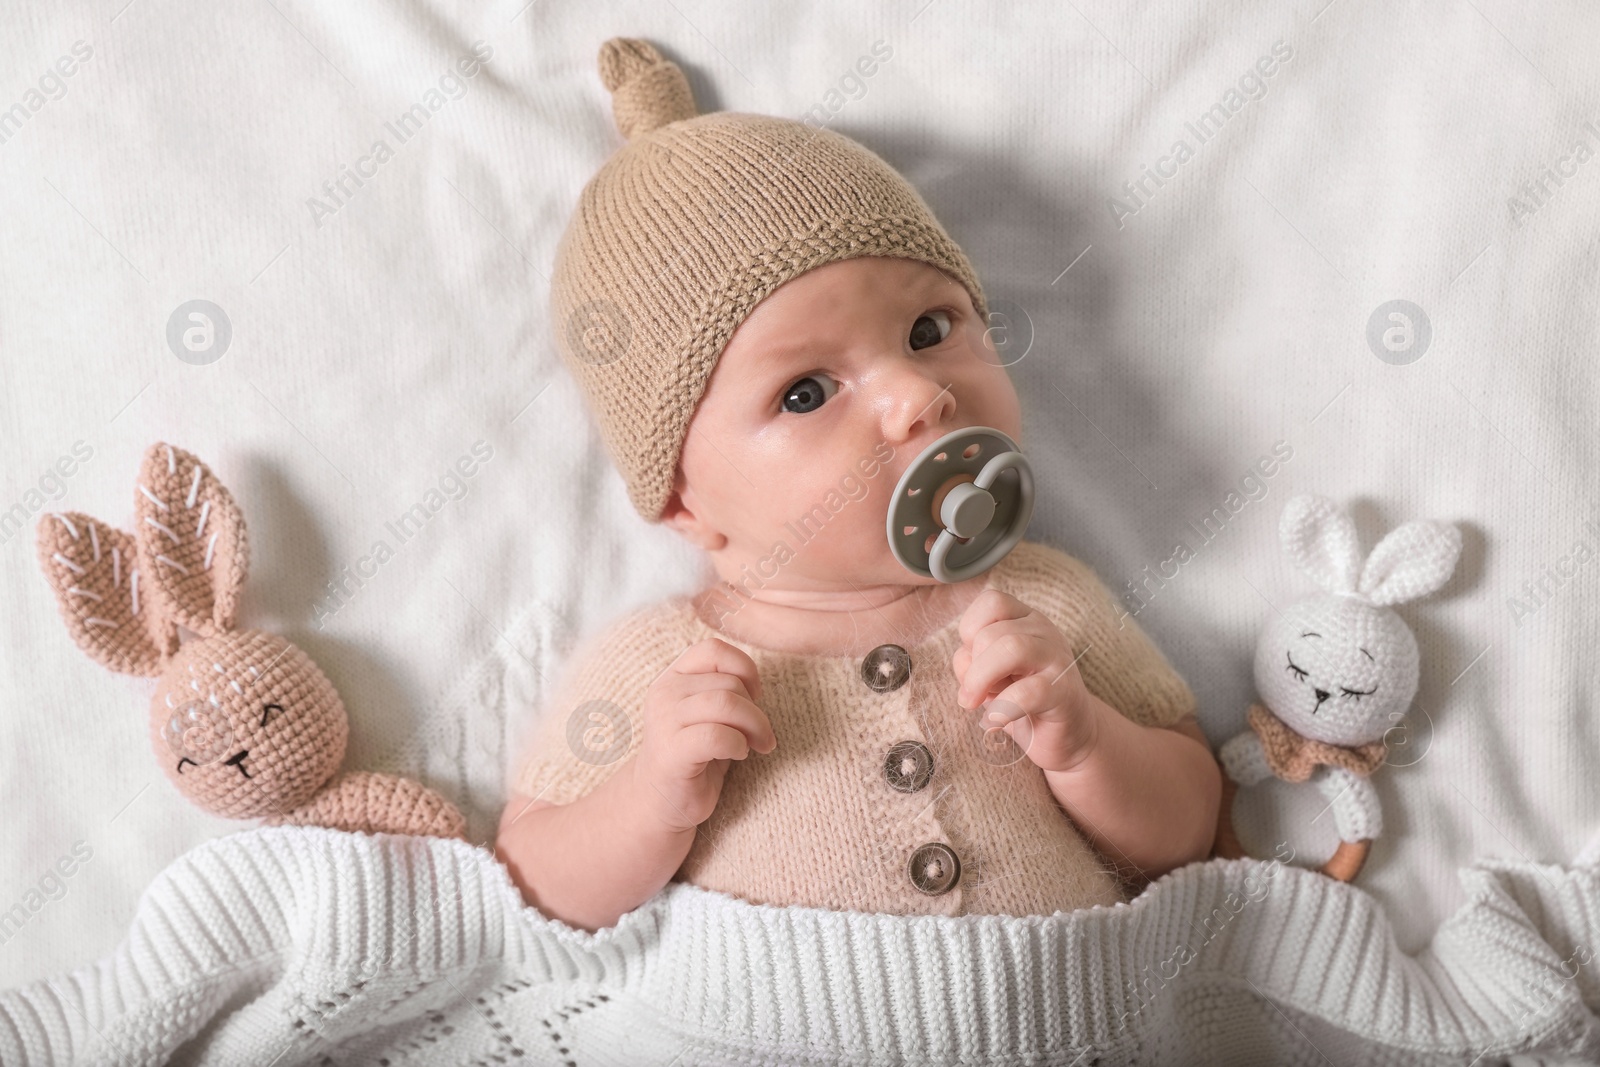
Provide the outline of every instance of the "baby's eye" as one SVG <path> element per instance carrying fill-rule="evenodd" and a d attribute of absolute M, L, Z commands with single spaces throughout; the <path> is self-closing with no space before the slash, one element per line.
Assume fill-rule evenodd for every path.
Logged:
<path fill-rule="evenodd" d="M 825 375 L 814 375 L 800 379 L 787 389 L 782 404 L 783 410 L 796 413 L 808 413 L 817 409 L 837 391 L 837 383 Z"/>
<path fill-rule="evenodd" d="M 264 705 L 260 726 L 265 727 L 272 713 L 276 712 L 281 714 L 283 710 L 282 706 L 275 703 Z"/>
<path fill-rule="evenodd" d="M 1365 691 L 1354 690 L 1347 687 L 1341 687 L 1341 691 L 1344 696 L 1350 697 L 1358 702 L 1363 697 L 1371 694 L 1375 692 L 1377 687 L 1375 685 L 1373 688 Z"/>
<path fill-rule="evenodd" d="M 1308 672 L 1294 664 L 1288 653 L 1286 651 L 1286 658 L 1288 662 L 1286 669 L 1296 675 L 1297 679 L 1303 680 L 1307 676 Z"/>
<path fill-rule="evenodd" d="M 951 328 L 949 316 L 945 311 L 929 311 L 918 317 L 912 327 L 909 339 L 911 349 L 918 350 L 938 344 L 949 335 Z"/>

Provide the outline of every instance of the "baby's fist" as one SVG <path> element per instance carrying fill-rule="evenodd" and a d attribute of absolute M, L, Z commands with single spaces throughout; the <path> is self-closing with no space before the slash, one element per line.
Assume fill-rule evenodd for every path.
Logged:
<path fill-rule="evenodd" d="M 1076 665 L 1081 653 L 1075 653 L 1059 630 L 1046 616 L 1010 595 L 990 588 L 978 597 L 964 612 L 959 628 L 962 644 L 951 661 L 958 684 L 958 702 L 963 709 L 975 709 L 987 704 L 979 725 L 1004 728 L 1032 762 L 1046 770 L 1066 770 L 1076 765 L 1093 749 L 1098 732 L 1095 708 Z"/>
<path fill-rule="evenodd" d="M 746 759 L 751 749 L 764 753 L 774 750 L 777 740 L 767 715 L 754 703 L 760 698 L 760 683 L 755 663 L 744 651 L 716 638 L 706 638 L 687 649 L 648 689 L 643 704 L 643 737 L 631 767 L 640 803 L 672 830 L 691 830 L 711 815 L 719 798 L 729 761 Z"/>

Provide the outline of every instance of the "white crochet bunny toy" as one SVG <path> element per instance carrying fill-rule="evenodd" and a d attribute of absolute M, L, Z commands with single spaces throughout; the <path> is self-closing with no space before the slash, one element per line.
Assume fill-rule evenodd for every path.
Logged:
<path fill-rule="evenodd" d="M 42 516 L 37 529 L 38 556 L 70 634 L 87 654 L 113 671 L 158 678 L 150 709 L 150 734 L 159 762 L 176 788 L 201 808 L 230 819 L 265 817 L 269 824 L 308 824 L 350 830 L 464 838 L 466 824 L 459 810 L 436 792 L 410 779 L 367 772 L 339 773 L 348 737 L 347 713 L 333 684 L 303 651 L 278 635 L 235 628 L 234 619 L 248 570 L 248 542 L 243 516 L 227 490 L 198 458 L 181 449 L 159 442 L 147 450 L 137 485 L 133 535 L 78 512 Z M 195 636 L 181 641 L 180 626 Z"/>
<path fill-rule="evenodd" d="M 1280 520 L 1280 538 L 1286 554 L 1324 590 L 1274 615 L 1258 642 L 1254 664 L 1255 682 L 1262 701 L 1249 709 L 1249 729 L 1221 745 L 1218 756 L 1226 775 L 1214 855 L 1237 859 L 1244 854 L 1231 827 L 1231 808 L 1237 786 L 1253 785 L 1273 775 L 1290 782 L 1311 781 L 1330 800 L 1340 844 L 1321 872 L 1349 882 L 1359 871 L 1383 823 L 1377 794 L 1368 777 L 1388 755 L 1383 737 L 1407 712 L 1419 682 L 1418 648 L 1413 634 L 1391 605 L 1422 598 L 1441 587 L 1453 573 L 1461 548 L 1461 534 L 1452 524 L 1424 521 L 1407 522 L 1386 535 L 1363 562 L 1355 527 L 1349 516 L 1327 498 L 1304 494 L 1288 501 Z"/>

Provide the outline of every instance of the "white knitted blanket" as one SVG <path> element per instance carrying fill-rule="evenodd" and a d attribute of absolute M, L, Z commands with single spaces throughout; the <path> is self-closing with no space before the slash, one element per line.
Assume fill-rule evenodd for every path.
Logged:
<path fill-rule="evenodd" d="M 212 841 L 175 860 L 146 890 L 127 938 L 113 954 L 82 970 L 0 994 L 0 1064 L 390 1064 L 1061 1064 L 1503 1064 L 1511 1053 L 1600 1058 L 1593 1008 L 1599 1001 L 1600 869 L 1489 861 L 1460 871 L 1467 901 L 1416 957 L 1399 952 L 1384 914 L 1366 893 L 1302 869 L 1251 860 L 1196 863 L 1160 879 L 1134 902 L 1045 917 L 906 917 L 758 906 L 676 882 L 606 931 L 579 932 L 526 907 L 491 853 L 461 842 L 289 827 L 250 830 Z"/>

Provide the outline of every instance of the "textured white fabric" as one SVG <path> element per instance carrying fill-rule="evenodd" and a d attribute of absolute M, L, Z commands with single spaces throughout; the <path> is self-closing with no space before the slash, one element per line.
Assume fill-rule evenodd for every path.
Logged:
<path fill-rule="evenodd" d="M 1500 1063 L 1509 1052 L 1598 1057 L 1600 870 L 1489 862 L 1460 872 L 1467 901 L 1415 959 L 1399 952 L 1381 908 L 1356 888 L 1295 868 L 1249 860 L 1196 863 L 1161 879 L 1132 903 L 1036 917 L 906 917 L 758 906 L 676 882 L 606 931 L 578 932 L 527 908 L 490 854 L 458 842 L 298 828 L 261 829 L 220 838 L 180 858 L 150 885 L 125 944 L 97 965 L 0 995 L 0 1061 L 10 1065 L 279 1064 L 371 1063 L 411 1065 L 523 1062 L 546 1064 L 1054 1064 L 1407 1065 Z"/>
<path fill-rule="evenodd" d="M 1456 871 L 1479 856 L 1563 863 L 1600 824 L 1596 763 L 1595 481 L 1600 462 L 1595 235 L 1600 228 L 1600 162 L 1570 158 L 1600 95 L 1597 11 L 1585 5 L 1276 3 L 994 5 L 813 0 L 758 10 L 717 0 L 552 2 L 73 0 L 5 5 L 0 106 L 16 103 L 81 38 L 95 53 L 0 149 L 0 508 L 15 505 L 80 438 L 94 453 L 50 504 L 128 520 L 136 459 L 153 439 L 182 442 L 218 467 L 249 516 L 256 564 L 241 620 L 301 640 L 339 686 L 352 716 L 351 765 L 418 775 L 463 805 L 479 840 L 492 830 L 506 766 L 566 651 L 620 611 L 697 583 L 692 551 L 636 519 L 548 342 L 543 279 L 576 192 L 618 143 L 593 56 L 611 34 L 646 36 L 683 64 L 703 105 L 801 117 L 814 110 L 903 169 L 965 249 L 1032 349 L 1014 366 L 1040 498 L 1030 535 L 1085 558 L 1113 589 L 1150 582 L 1138 619 L 1193 687 L 1213 741 L 1237 734 L 1253 694 L 1249 654 L 1271 609 L 1305 590 L 1276 544 L 1280 502 L 1303 490 L 1351 503 L 1365 539 L 1419 515 L 1461 523 L 1468 537 L 1461 571 L 1434 603 L 1407 614 L 1422 645 L 1423 680 L 1408 745 L 1374 780 L 1389 821 L 1357 883 L 1385 907 L 1400 945 L 1415 950 L 1464 902 Z M 126 934 L 145 885 L 178 856 L 239 826 L 199 814 L 162 783 L 144 738 L 143 685 L 88 666 L 60 628 L 25 536 L 0 544 L 0 810 L 0 883 L 0 909 L 25 908 L 0 950 L 0 988 L 63 972 L 109 953 Z M 496 49 L 486 67 L 319 226 L 307 206 L 481 38 Z M 1289 839 L 1310 862 L 1334 848 L 1318 792 L 1267 782 L 1238 803 L 1237 830 L 1258 855 Z M 229 354 L 206 368 L 183 365 L 166 348 L 167 317 L 192 296 L 224 305 L 235 327 Z M 1373 310 L 1401 296 L 1426 309 L 1433 339 L 1420 361 L 1394 366 L 1375 357 L 1364 333 Z M 403 546 L 385 530 L 481 438 L 495 456 Z M 1185 130 L 1281 40 L 1295 54 L 1203 144 Z M 1106 204 L 1182 137 L 1195 151 L 1119 228 Z M 317 605 L 383 536 L 397 552 L 318 630 Z M 457 690 L 461 666 L 491 649 L 510 666 Z M 879 38 L 895 52 L 869 79 L 851 72 Z M 1268 478 L 1251 473 L 1280 439 L 1293 455 Z"/>

